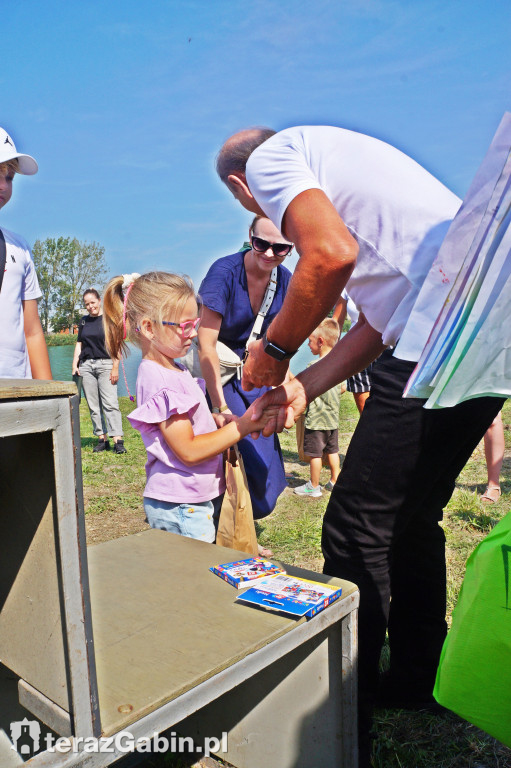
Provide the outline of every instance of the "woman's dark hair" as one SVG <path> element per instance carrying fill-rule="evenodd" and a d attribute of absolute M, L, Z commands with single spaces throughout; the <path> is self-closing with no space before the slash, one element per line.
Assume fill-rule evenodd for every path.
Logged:
<path fill-rule="evenodd" d="M 91 294 L 95 296 L 96 299 L 100 300 L 100 295 L 96 289 L 94 288 L 90 288 L 85 290 L 83 294 L 82 299 L 84 302 L 86 294 Z"/>

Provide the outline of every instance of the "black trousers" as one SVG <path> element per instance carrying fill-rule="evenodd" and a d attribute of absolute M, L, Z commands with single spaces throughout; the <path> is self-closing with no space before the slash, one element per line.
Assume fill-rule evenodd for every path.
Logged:
<path fill-rule="evenodd" d="M 373 364 L 371 393 L 353 436 L 339 477 L 328 504 L 323 525 L 322 544 L 325 561 L 324 572 L 356 582 L 360 590 L 359 631 L 359 717 L 361 742 L 368 731 L 378 680 L 379 657 L 388 627 L 391 656 L 390 677 L 418 699 L 431 697 L 441 649 L 446 635 L 446 588 L 445 537 L 439 522 L 454 489 L 455 480 L 505 401 L 500 398 L 488 397 L 471 400 L 450 408 L 425 410 L 423 400 L 402 398 L 402 392 L 415 364 L 395 358 L 387 351 Z"/>

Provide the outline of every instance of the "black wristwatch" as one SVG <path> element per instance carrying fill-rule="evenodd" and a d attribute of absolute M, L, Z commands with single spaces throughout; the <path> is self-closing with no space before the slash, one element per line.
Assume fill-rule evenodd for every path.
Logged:
<path fill-rule="evenodd" d="M 297 350 L 291 352 L 287 352 L 283 349 L 274 343 L 268 340 L 265 332 L 263 336 L 262 340 L 264 352 L 270 356 L 278 361 L 285 361 L 291 359 L 295 355 Z"/>

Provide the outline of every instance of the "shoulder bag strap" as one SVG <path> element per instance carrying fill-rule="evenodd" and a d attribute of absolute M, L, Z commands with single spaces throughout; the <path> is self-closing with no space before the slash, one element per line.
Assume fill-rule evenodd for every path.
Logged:
<path fill-rule="evenodd" d="M 4 236 L 2 231 L 0 228 L 0 292 L 2 285 L 5 271 L 6 261 L 6 245 Z"/>
<path fill-rule="evenodd" d="M 246 350 L 249 344 L 258 339 L 261 331 L 264 319 L 271 306 L 277 287 L 277 267 L 274 267 L 271 274 L 270 278 L 262 303 L 246 344 Z"/>

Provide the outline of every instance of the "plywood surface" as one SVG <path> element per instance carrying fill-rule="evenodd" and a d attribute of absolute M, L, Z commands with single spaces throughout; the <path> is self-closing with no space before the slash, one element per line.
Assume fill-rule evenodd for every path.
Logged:
<path fill-rule="evenodd" d="M 207 570 L 212 565 L 239 559 L 239 553 L 157 530 L 148 531 L 90 547 L 88 553 L 93 627 L 102 729 L 107 735 L 121 729 L 294 628 L 297 621 L 234 603 L 238 591 Z M 354 585 L 344 581 L 343 589 L 345 596 L 356 589 Z M 317 579 L 337 583 L 343 582 L 317 574 Z"/>
<path fill-rule="evenodd" d="M 65 710 L 69 710 L 69 704 L 64 646 L 64 621 L 62 615 L 55 535 L 55 498 L 52 438 L 50 433 L 0 438 L 0 539 L 1 543 L 0 566 L 0 661 Z"/>
<path fill-rule="evenodd" d="M 0 379 L 0 400 L 5 399 L 13 399 L 60 396 L 77 394 L 75 382 L 51 381 L 24 379 Z"/>

